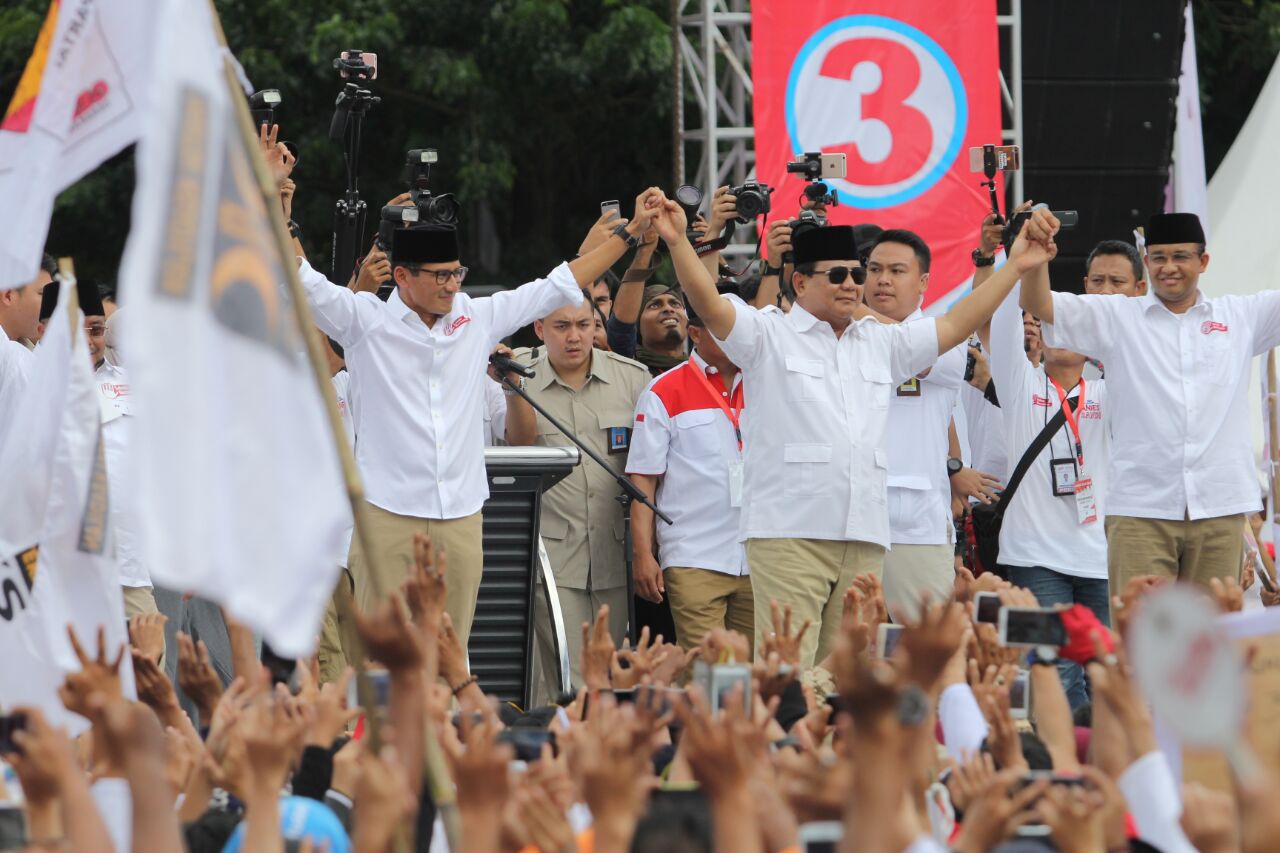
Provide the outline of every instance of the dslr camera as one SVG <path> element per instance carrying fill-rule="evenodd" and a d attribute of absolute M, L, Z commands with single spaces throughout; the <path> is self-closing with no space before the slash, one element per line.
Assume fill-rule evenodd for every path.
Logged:
<path fill-rule="evenodd" d="M 452 193 L 433 195 L 429 188 L 430 167 L 438 161 L 437 150 L 428 148 L 408 150 L 406 157 L 406 179 L 409 187 L 410 205 L 384 205 L 381 213 L 378 237 L 379 247 L 386 251 L 390 250 L 392 232 L 397 228 L 424 224 L 450 228 L 457 228 L 460 206 Z"/>
<path fill-rule="evenodd" d="M 734 221 L 744 225 L 749 224 L 762 215 L 769 213 L 771 209 L 770 197 L 774 190 L 765 184 L 754 181 L 747 181 L 741 185 L 729 188 L 728 192 L 736 197 L 736 217 Z"/>

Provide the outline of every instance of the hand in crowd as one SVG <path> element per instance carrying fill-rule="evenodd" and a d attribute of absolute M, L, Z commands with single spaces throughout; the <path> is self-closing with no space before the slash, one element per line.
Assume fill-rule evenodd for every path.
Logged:
<path fill-rule="evenodd" d="M 784 254 L 792 250 L 790 220 L 780 218 L 773 221 L 768 228 L 766 242 L 766 258 L 769 266 L 780 268 L 783 264 Z"/>
<path fill-rule="evenodd" d="M 729 193 L 730 187 L 726 185 L 716 189 L 711 200 L 709 216 L 707 222 L 707 230 L 703 239 L 717 239 L 722 233 L 727 223 L 736 218 L 737 197 Z"/>
<path fill-rule="evenodd" d="M 285 143 L 278 140 L 279 126 L 273 124 L 268 132 L 267 126 L 263 123 L 259 128 L 259 144 L 273 182 L 276 187 L 280 187 L 284 181 L 288 180 L 296 163 L 296 159 Z"/>
<path fill-rule="evenodd" d="M 384 284 L 392 279 L 392 269 L 388 254 L 375 241 L 360 266 L 356 278 L 354 290 L 359 293 L 376 293 Z"/>
<path fill-rule="evenodd" d="M 223 692 L 221 680 L 212 664 L 207 646 L 203 640 L 195 644 L 189 635 L 180 631 L 176 635 L 178 651 L 178 684 L 184 694 L 194 702 L 199 712 L 201 722 L 207 724 L 212 719 L 214 710 Z"/>
<path fill-rule="evenodd" d="M 159 613 L 146 613 L 136 615 L 128 620 L 128 632 L 131 645 L 141 654 L 157 664 L 161 661 L 165 651 L 164 627 L 169 618 Z"/>
<path fill-rule="evenodd" d="M 950 477 L 950 486 L 953 495 L 964 499 L 971 498 L 985 504 L 990 504 L 998 499 L 1002 485 L 998 478 L 990 474 L 976 470 L 966 466 Z"/>

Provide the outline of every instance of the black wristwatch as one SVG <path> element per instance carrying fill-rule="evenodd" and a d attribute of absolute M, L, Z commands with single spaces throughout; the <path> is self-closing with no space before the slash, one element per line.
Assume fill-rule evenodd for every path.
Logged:
<path fill-rule="evenodd" d="M 964 466 L 963 460 L 956 458 L 949 458 L 947 461 L 947 474 L 949 478 L 960 472 Z"/>
<path fill-rule="evenodd" d="M 927 719 L 930 708 L 929 698 L 921 688 L 915 685 L 910 685 L 899 694 L 897 712 L 899 723 L 905 727 L 913 728 L 921 725 Z"/>
<path fill-rule="evenodd" d="M 773 267 L 766 261 L 764 269 L 762 273 L 763 276 L 774 276 L 781 277 L 782 271 L 782 267 Z"/>
<path fill-rule="evenodd" d="M 991 266 L 995 264 L 995 257 L 994 253 L 989 256 L 983 254 L 981 248 L 976 248 L 972 251 L 971 256 L 974 266 L 978 268 Z"/>
<path fill-rule="evenodd" d="M 642 241 L 640 235 L 632 235 L 627 229 L 626 224 L 620 224 L 614 229 L 613 234 L 623 239 L 629 248 L 634 249 L 641 245 Z"/>

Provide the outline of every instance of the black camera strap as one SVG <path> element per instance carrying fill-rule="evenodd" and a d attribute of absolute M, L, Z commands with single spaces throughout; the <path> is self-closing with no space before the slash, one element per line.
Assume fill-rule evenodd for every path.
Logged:
<path fill-rule="evenodd" d="M 1022 456 L 1001 493 L 999 503 L 996 509 L 998 515 L 1002 516 L 1022 480 L 1038 456 L 1049 444 L 1054 434 L 1063 427 L 1066 421 L 1066 407 L 1060 407 L 1057 412 L 1045 425 L 1033 440 Z M 1074 412 L 1080 402 L 1078 396 L 1066 399 L 1066 404 Z"/>

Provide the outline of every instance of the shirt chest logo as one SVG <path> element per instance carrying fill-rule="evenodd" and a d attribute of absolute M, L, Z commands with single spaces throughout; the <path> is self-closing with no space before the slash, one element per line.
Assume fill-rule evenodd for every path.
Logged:
<path fill-rule="evenodd" d="M 100 383 L 100 389 L 101 393 L 106 399 L 114 400 L 129 396 L 129 385 L 126 383 Z"/>
<path fill-rule="evenodd" d="M 1037 394 L 1033 394 L 1032 399 L 1032 406 L 1048 408 L 1051 404 L 1048 398 Z"/>
<path fill-rule="evenodd" d="M 1228 333 L 1228 325 L 1217 321 L 1204 321 L 1200 327 L 1200 332 L 1205 335 L 1209 335 L 1214 332 L 1219 332 Z"/>
<path fill-rule="evenodd" d="M 1101 406 L 1095 401 L 1091 400 L 1087 400 L 1083 409 L 1079 414 L 1080 419 L 1101 419 Z"/>
<path fill-rule="evenodd" d="M 444 334 L 447 336 L 451 336 L 472 319 L 468 316 L 460 316 L 450 323 L 444 330 Z"/>

